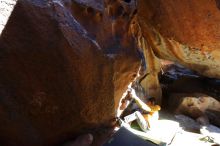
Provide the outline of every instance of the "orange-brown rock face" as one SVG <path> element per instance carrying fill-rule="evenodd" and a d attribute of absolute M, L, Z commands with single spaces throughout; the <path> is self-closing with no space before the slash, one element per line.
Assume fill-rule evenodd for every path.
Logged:
<path fill-rule="evenodd" d="M 220 14 L 219 8 L 220 2 L 216 0 L 138 0 L 87 0 L 51 0 L 47 1 L 41 0 L 19 0 L 9 20 L 0 37 L 0 145 L 11 146 L 16 145 L 28 146 L 43 145 L 54 145 L 83 132 L 87 132 L 103 126 L 110 126 L 112 121 L 115 117 L 115 113 L 120 98 L 130 82 L 136 77 L 140 64 L 140 59 L 138 48 L 144 53 L 146 64 L 146 77 L 142 84 L 149 95 L 161 100 L 161 91 L 157 75 L 160 70 L 159 58 L 175 61 L 206 76 L 220 78 L 220 48 L 219 40 L 220 33 L 219 28 Z"/>
<path fill-rule="evenodd" d="M 220 32 L 218 28 L 219 28 L 220 17 L 219 12 L 220 12 L 219 5 L 219 0 L 199 0 L 201 1 L 193 0 L 170 0 L 166 1 L 160 0 L 154 0 L 146 1 L 142 0 L 138 3 L 139 7 L 139 11 L 145 20 L 154 26 L 163 36 L 177 41 L 182 44 L 188 45 L 195 48 L 201 48 L 205 46 L 209 48 L 214 49 L 220 48 L 219 40 L 219 36 Z"/>
<path fill-rule="evenodd" d="M 123 92 L 126 90 L 127 86 L 135 77 L 140 65 L 140 61 L 136 44 L 132 35 L 129 31 L 129 24 L 133 14 L 133 9 L 117 2 L 106 2 L 105 6 L 102 10 L 91 7 L 76 2 L 66 1 L 22 0 L 17 3 L 8 23 L 0 36 L 0 125 L 0 145 L 9 146 L 45 146 L 54 145 L 83 132 L 93 132 L 94 129 L 103 126 L 110 126 L 112 121 L 115 117 L 115 109 Z"/>
<path fill-rule="evenodd" d="M 220 77 L 219 62 L 220 62 L 219 57 L 220 52 L 219 51 L 220 44 L 219 43 L 219 34 L 220 36 L 219 25 L 220 18 L 219 11 L 219 0 L 209 0 L 211 1 L 204 0 L 198 1 L 194 0 L 190 1 L 186 0 L 182 1 L 170 0 L 167 1 L 157 0 L 156 1 L 152 0 L 148 1 L 140 0 L 138 4 L 138 11 L 139 21 L 142 28 L 143 34 L 148 41 L 151 44 L 154 51 L 158 57 L 163 58 L 170 60 L 176 61 L 192 69 L 197 71 L 201 74 L 211 77 Z"/>
<path fill-rule="evenodd" d="M 149 95 L 157 95 L 158 102 L 160 102 L 161 91 L 159 90 L 160 86 L 157 80 L 157 75 L 160 70 L 160 64 L 157 60 L 160 58 L 178 62 L 186 67 L 196 71 L 200 74 L 210 77 L 220 78 L 220 46 L 219 39 L 220 33 L 219 29 L 220 13 L 220 0 L 209 0 L 211 1 L 203 0 L 199 1 L 195 0 L 169 0 L 165 1 L 161 0 L 151 0 L 147 1 L 143 0 L 138 0 L 138 13 L 135 19 L 138 25 L 132 27 L 138 39 L 139 44 L 144 51 L 147 68 L 147 73 L 146 78 L 142 81 L 145 89 Z M 196 111 L 192 111 L 192 114 L 196 114 Z"/>

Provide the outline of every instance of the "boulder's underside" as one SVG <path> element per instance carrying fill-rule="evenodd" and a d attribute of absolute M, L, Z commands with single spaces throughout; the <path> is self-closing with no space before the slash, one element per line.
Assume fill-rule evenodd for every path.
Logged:
<path fill-rule="evenodd" d="M 137 0 L 87 0 L 47 0 L 18 0 L 12 13 L 0 36 L 0 145 L 9 146 L 48 146 L 57 145 L 68 139 L 72 138 L 81 133 L 87 132 L 102 127 L 111 127 L 115 120 L 116 111 L 120 99 L 130 82 L 134 80 L 137 75 L 144 57 L 146 62 L 146 78 L 142 80 L 142 84 L 148 94 L 159 98 L 161 92 L 157 75 L 160 70 L 160 63 L 159 58 L 175 61 L 206 76 L 220 78 L 220 0 Z"/>

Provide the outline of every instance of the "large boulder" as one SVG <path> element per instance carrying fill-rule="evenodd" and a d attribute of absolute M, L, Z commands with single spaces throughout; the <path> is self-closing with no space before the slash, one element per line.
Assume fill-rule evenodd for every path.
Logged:
<path fill-rule="evenodd" d="M 209 0 L 211 1 L 203 0 L 200 1 L 196 0 L 165 0 L 167 1 L 159 0 L 139 0 L 137 3 L 137 17 L 133 18 L 132 30 L 138 41 L 139 47 L 143 49 L 146 65 L 146 77 L 141 82 L 141 83 L 148 95 L 155 97 L 158 103 L 161 103 L 161 98 L 162 94 L 157 76 L 161 69 L 160 59 L 164 59 L 180 63 L 180 64 L 197 72 L 202 75 L 214 78 L 220 78 L 220 58 L 219 56 L 220 52 L 219 45 L 220 47 L 219 39 L 220 33 L 219 29 L 220 25 L 218 25 L 220 20 L 219 8 L 220 0 Z"/>
<path fill-rule="evenodd" d="M 214 98 L 208 95 L 203 94 L 199 93 L 172 93 L 169 98 L 169 105 L 171 109 L 173 109 L 174 112 L 178 114 L 183 114 L 191 117 L 195 119 L 199 123 L 203 125 L 205 125 L 209 124 L 209 122 L 216 125 L 216 126 L 220 126 L 219 113 L 220 115 L 220 102 Z"/>
<path fill-rule="evenodd" d="M 209 0 L 211 1 L 203 0 L 165 0 L 167 1 L 159 0 L 138 0 L 138 18 L 141 28 L 143 35 L 152 48 L 154 52 L 157 57 L 178 62 L 183 65 L 196 71 L 203 75 L 211 77 L 220 78 L 220 66 L 219 62 L 220 46 L 219 39 L 220 41 L 220 24 L 219 26 L 220 18 L 220 0 Z"/>
<path fill-rule="evenodd" d="M 20 0 L 17 3 L 11 16 L 0 37 L 0 141 L 0 145 L 9 146 L 50 146 L 58 144 L 83 132 L 94 132 L 94 129 L 111 126 L 116 114 L 115 114 L 120 98 L 130 82 L 135 78 L 140 65 L 140 59 L 136 44 L 132 35 L 129 30 L 130 22 L 133 16 L 134 7 L 115 1 L 107 1 L 102 8 L 93 6 L 90 0 L 87 6 L 85 0 L 84 3 L 65 0 L 61 1 L 53 0 L 49 1 L 39 0 Z"/>

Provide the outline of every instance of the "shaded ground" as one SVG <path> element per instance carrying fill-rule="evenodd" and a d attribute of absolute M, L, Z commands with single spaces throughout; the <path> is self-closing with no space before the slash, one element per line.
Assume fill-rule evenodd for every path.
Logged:
<path fill-rule="evenodd" d="M 194 98 L 194 96 L 200 98 L 197 94 L 202 95 L 208 95 L 207 99 L 218 102 L 220 101 L 220 81 L 216 79 L 204 77 L 197 74 L 197 73 L 187 69 L 177 64 L 165 61 L 162 68 L 163 72 L 161 72 L 160 80 L 163 91 L 163 101 L 162 110 L 160 113 L 160 119 L 166 119 L 173 120 L 179 122 L 182 129 L 182 131 L 177 134 L 172 143 L 171 146 L 178 145 L 213 145 L 213 139 L 220 139 L 220 128 L 219 130 L 220 122 L 220 115 L 219 106 L 215 107 L 215 110 L 208 110 L 214 106 L 212 105 L 206 105 L 212 102 L 202 101 L 198 100 L 199 102 L 195 104 L 193 100 L 190 100 L 190 104 L 189 109 L 181 110 L 177 110 L 183 102 L 184 98 Z M 195 105 L 194 110 L 190 111 L 188 110 Z M 184 96 L 181 99 L 178 95 L 187 95 L 186 97 Z M 220 142 L 217 140 L 218 144 Z"/>
<path fill-rule="evenodd" d="M 174 115 L 166 111 L 161 111 L 160 114 L 160 119 L 162 120 L 166 119 L 167 120 L 176 121 L 180 124 L 180 128 L 173 139 L 169 146 L 184 146 L 188 145 L 190 146 L 194 145 L 205 146 L 213 146 L 217 145 L 217 146 L 219 145 L 215 143 L 219 143 L 220 134 L 220 130 L 218 127 L 211 125 L 202 126 L 202 125 L 197 122 L 193 119 L 189 117 L 182 115 Z"/>
<path fill-rule="evenodd" d="M 220 99 L 220 80 L 200 76 L 196 73 L 185 68 L 177 64 L 168 64 L 163 67 L 164 73 L 160 76 L 160 80 L 163 92 L 163 102 L 162 109 L 165 109 L 172 113 L 185 114 L 195 119 L 195 118 L 199 118 L 201 116 L 207 116 L 209 120 L 209 122 L 217 126 L 220 126 L 220 119 L 219 121 L 220 111 L 219 103 Z M 186 109 L 187 110 L 178 111 L 178 105 L 179 107 L 182 103 L 185 97 L 191 98 L 189 99 L 191 100 L 186 102 L 191 102 Z M 196 108 L 192 111 L 186 111 L 191 108 Z M 193 97 L 198 98 L 198 101 L 194 101 Z M 204 100 L 203 96 L 207 96 L 208 97 Z M 218 105 L 213 105 L 213 101 L 214 102 Z M 199 103 L 194 103 L 194 102 L 198 102 Z"/>
<path fill-rule="evenodd" d="M 169 146 L 193 145 L 210 146 L 220 143 L 220 128 L 219 130 L 220 122 L 220 85 L 220 81 L 216 79 L 209 78 L 201 76 L 195 72 L 185 68 L 178 64 L 173 63 L 168 61 L 162 61 L 163 64 L 162 69 L 160 76 L 160 84 L 162 88 L 163 92 L 163 96 L 162 109 L 159 113 L 160 117 L 159 123 L 156 123 L 156 129 L 152 130 L 154 134 L 163 136 L 169 135 L 170 129 L 174 129 L 176 127 L 168 124 L 164 126 L 164 129 L 159 126 L 164 120 L 175 121 L 179 123 L 179 127 L 178 131 Z M 134 83 L 133 87 L 135 90 L 138 97 L 144 100 L 145 96 L 143 91 L 139 84 Z M 126 109 L 122 116 L 122 117 L 128 115 L 128 113 L 132 113 L 132 109 L 136 108 L 132 105 Z"/>

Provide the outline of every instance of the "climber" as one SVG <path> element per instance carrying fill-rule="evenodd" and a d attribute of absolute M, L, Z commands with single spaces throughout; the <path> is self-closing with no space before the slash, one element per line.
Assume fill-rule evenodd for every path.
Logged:
<path fill-rule="evenodd" d="M 120 108 L 121 110 L 125 109 L 128 101 L 130 101 L 130 103 L 134 103 L 138 106 L 138 110 L 136 107 L 135 110 L 136 111 L 140 111 L 146 122 L 149 127 L 147 128 L 150 128 L 153 123 L 157 120 L 159 119 L 159 114 L 160 106 L 155 104 L 155 98 L 152 97 L 147 100 L 145 104 L 139 97 L 138 97 L 133 89 L 131 89 L 127 91 L 127 94 L 123 100 L 122 98 L 122 103 Z M 129 112 L 132 112 L 134 110 L 132 107 L 132 111 Z M 134 113 L 136 113 L 135 111 Z"/>

